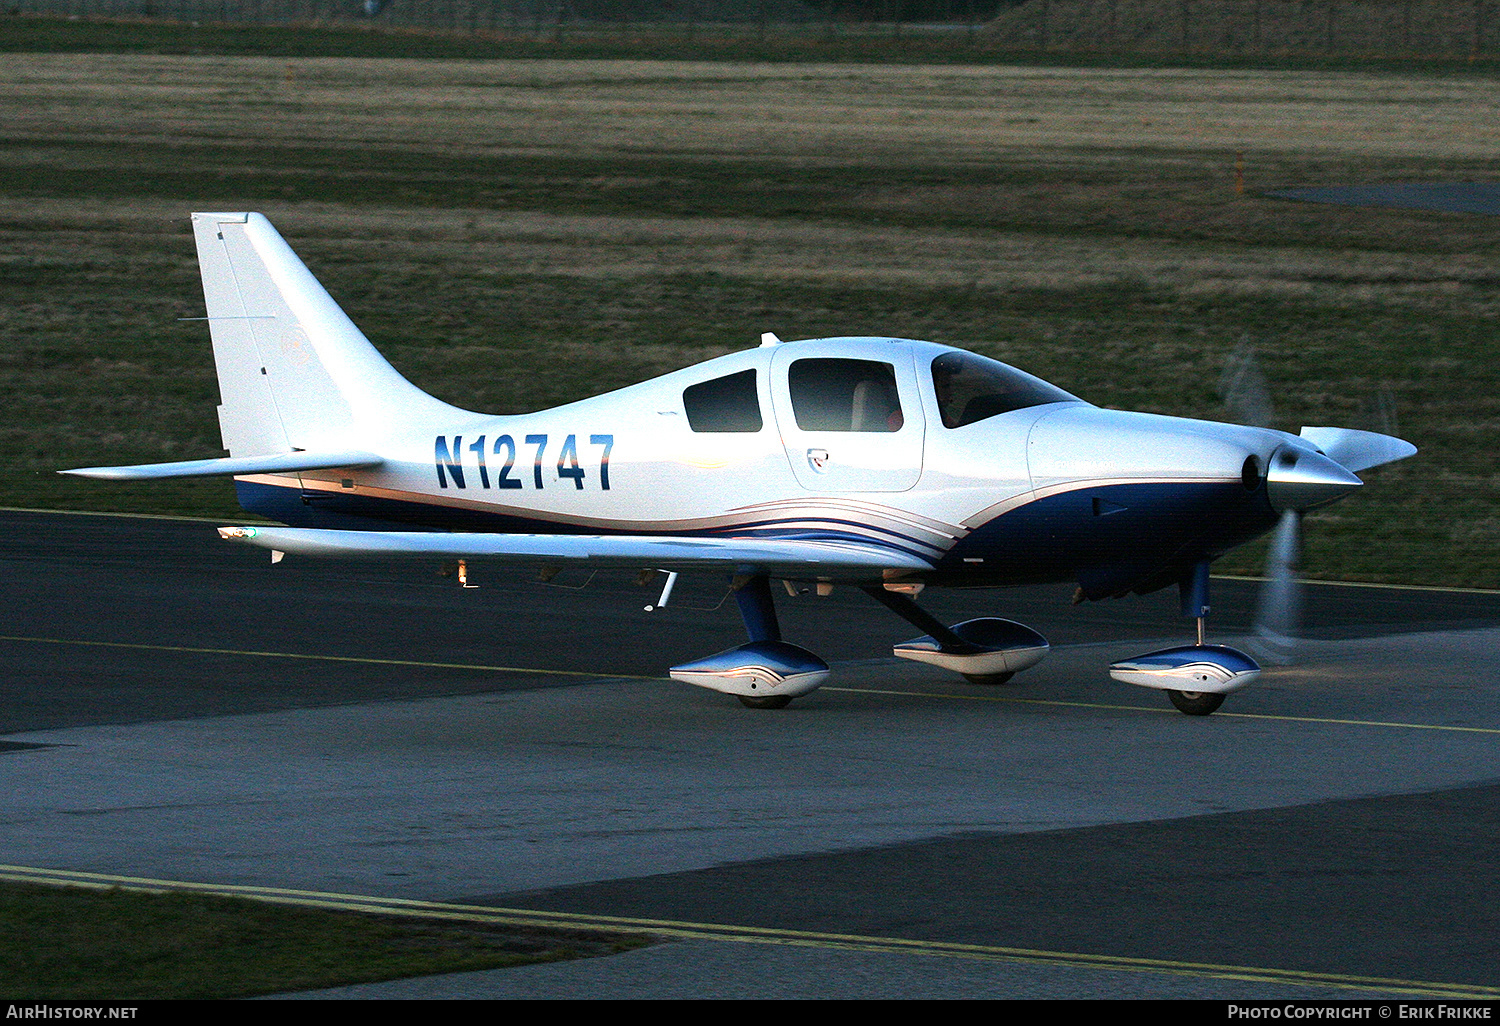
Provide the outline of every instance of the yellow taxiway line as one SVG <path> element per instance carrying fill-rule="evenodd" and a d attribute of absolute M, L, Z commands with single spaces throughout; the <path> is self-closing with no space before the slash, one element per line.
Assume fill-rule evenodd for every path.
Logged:
<path fill-rule="evenodd" d="M 864 688 L 824 685 L 818 690 L 825 691 L 1002 703 L 1077 708 L 1170 715 L 1181 715 L 1176 710 L 1165 706 L 1139 706 L 1026 698 L 998 695 Z M 1319 724 L 1443 731 L 1500 735 L 1500 728 L 1325 717 L 1314 717 L 1217 711 L 1212 715 L 1216 718 L 1293 722 Z"/>
<path fill-rule="evenodd" d="M 1500 595 L 1500 590 L 1495 589 L 1430 585 L 1397 584 L 1391 583 L 1330 580 L 1307 578 L 1296 580 L 1298 584 L 1320 587 L 1337 587 L 1394 590 L 1399 591 L 1432 592 L 1477 595 Z M 1263 576 L 1247 575 L 1214 574 L 1212 579 L 1264 583 L 1269 579 Z"/>
<path fill-rule="evenodd" d="M 452 663 L 253 650 L 245 650 L 70 639 L 33 636 L 0 635 L 0 641 L 176 653 L 331 662 L 576 678 L 594 680 L 661 681 L 665 678 L 514 666 Z M 1027 698 L 999 695 L 833 686 L 823 686 L 822 691 L 1027 705 L 1169 715 L 1177 715 L 1175 710 L 1162 706 L 1140 706 Z M 1315 717 L 1219 711 L 1213 715 L 1218 718 L 1366 727 L 1500 735 L 1500 728 L 1327 717 Z"/>
<path fill-rule="evenodd" d="M 773 944 L 827 949 L 919 955 L 1037 965 L 1155 973 L 1180 976 L 1359 991 L 1405 996 L 1465 1000 L 1494 1000 L 1500 997 L 1500 987 L 1148 958 L 826 932 L 473 905 L 247 885 L 212 884 L 0 864 L 0 880 L 56 886 L 132 890 L 152 893 L 187 892 L 362 913 L 487 924 L 646 933 L 661 938 Z"/>
<path fill-rule="evenodd" d="M 130 650 L 280 659 L 336 662 L 358 664 L 411 667 L 572 677 L 607 680 L 656 680 L 661 678 L 551 669 L 490 665 L 452 663 L 253 650 L 244 650 L 84 640 L 30 636 L 0 635 L 0 641 L 6 641 L 71 646 L 113 648 Z"/>

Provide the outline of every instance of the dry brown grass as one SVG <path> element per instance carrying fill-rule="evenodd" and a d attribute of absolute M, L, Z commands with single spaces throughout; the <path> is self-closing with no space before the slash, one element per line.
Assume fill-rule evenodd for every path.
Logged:
<path fill-rule="evenodd" d="M 0 98 L 0 121 L 9 133 L 45 137 L 181 137 L 453 149 L 475 152 L 661 153 L 868 162 L 894 157 L 904 164 L 993 159 L 1009 150 L 1029 155 L 1061 150 L 1188 151 L 1436 160 L 1491 157 L 1500 141 L 1500 81 L 1348 72 L 741 64 L 629 61 L 446 61 L 21 54 L 0 56 L 7 86 Z"/>

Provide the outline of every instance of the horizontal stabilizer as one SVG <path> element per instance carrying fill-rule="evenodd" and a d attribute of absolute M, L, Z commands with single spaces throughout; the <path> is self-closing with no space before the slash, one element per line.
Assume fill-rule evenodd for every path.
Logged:
<path fill-rule="evenodd" d="M 1353 473 L 1409 457 L 1418 451 L 1414 445 L 1394 436 L 1356 429 L 1332 427 L 1303 427 L 1300 434 L 1330 458 Z"/>
<path fill-rule="evenodd" d="M 378 558 L 424 557 L 483 558 L 514 564 L 573 562 L 595 566 L 651 567 L 672 570 L 714 567 L 749 572 L 794 576 L 877 577 L 885 569 L 931 570 L 933 564 L 916 556 L 874 543 L 810 539 L 616 535 L 606 536 L 331 530 L 323 529 L 247 526 L 218 528 L 220 537 L 269 549 L 303 555 Z"/>
<path fill-rule="evenodd" d="M 289 453 L 242 457 L 234 457 L 127 466 L 81 468 L 58 472 L 62 474 L 105 480 L 137 480 L 270 473 L 287 473 L 338 468 L 370 467 L 384 463 L 383 458 L 372 453 L 356 451 L 332 452 L 293 451 Z"/>

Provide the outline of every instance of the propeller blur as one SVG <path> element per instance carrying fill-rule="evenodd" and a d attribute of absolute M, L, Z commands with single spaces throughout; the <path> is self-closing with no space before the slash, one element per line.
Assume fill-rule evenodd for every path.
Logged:
<path fill-rule="evenodd" d="M 1251 648 L 1262 660 L 1278 665 L 1287 665 L 1295 661 L 1303 608 L 1302 587 L 1295 573 L 1300 562 L 1302 513 L 1314 504 L 1290 502 L 1278 507 L 1282 513 L 1268 551 L 1264 584 L 1258 599 L 1252 629 Z M 1407 457 L 1416 451 L 1413 446 L 1388 434 L 1345 428 L 1312 427 L 1303 429 L 1300 435 L 1346 471 L 1357 472 Z M 1268 385 L 1249 342 L 1244 340 L 1228 355 L 1218 389 L 1235 420 L 1269 428 L 1274 418 L 1274 405 Z M 1298 480 L 1311 466 L 1275 466 L 1267 479 L 1283 497 L 1300 486 Z M 1384 431 L 1395 431 L 1394 399 L 1387 387 L 1375 397 L 1376 418 Z M 1300 490 L 1307 493 L 1304 481 Z"/>
<path fill-rule="evenodd" d="M 729 577 L 750 641 L 670 670 L 674 678 L 737 696 L 750 707 L 779 707 L 819 686 L 830 672 L 822 658 L 783 639 L 770 582 L 827 594 L 837 585 L 859 588 L 924 633 L 894 647 L 894 655 L 942 666 L 980 684 L 998 684 L 1046 657 L 1047 641 L 1028 627 L 995 617 L 944 626 L 915 601 L 925 587 L 986 587 L 1075 581 L 1084 600 L 1179 587 L 1184 614 L 1198 620 L 1198 643 L 1144 655 L 1111 668 L 1115 678 L 1164 691 L 1184 713 L 1206 714 L 1260 671 L 1244 653 L 1203 642 L 1210 563 L 1281 523 L 1292 549 L 1301 512 L 1338 500 L 1362 485 L 1355 472 L 1413 454 L 1416 448 L 1392 436 L 1332 427 L 1304 428 L 1300 436 L 1263 428 L 1101 409 L 1016 368 L 949 346 L 901 338 L 844 337 L 785 342 L 767 333 L 760 345 L 603 395 L 533 414 L 493 415 L 463 410 L 427 395 L 397 374 L 346 316 L 262 215 L 201 212 L 193 220 L 222 403 L 218 413 L 227 457 L 138 466 L 81 468 L 63 473 L 118 480 L 217 475 L 231 476 L 244 509 L 286 526 L 238 525 L 218 529 L 230 541 L 295 555 L 530 565 L 548 572 L 569 565 L 629 567 L 668 573 L 663 606 L 679 572 L 713 572 Z"/>

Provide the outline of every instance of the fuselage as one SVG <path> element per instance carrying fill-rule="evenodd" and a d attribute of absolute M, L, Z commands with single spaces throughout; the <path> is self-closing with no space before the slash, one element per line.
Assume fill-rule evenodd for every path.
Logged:
<path fill-rule="evenodd" d="M 969 587 L 1076 579 L 1090 597 L 1154 588 L 1268 530 L 1278 518 L 1264 480 L 1274 453 L 1288 448 L 1315 451 L 1298 437 L 1264 429 L 1101 409 L 1023 372 L 951 347 L 905 339 L 837 338 L 773 344 L 725 356 L 585 401 L 524 415 L 492 416 L 436 405 L 407 420 L 357 425 L 360 446 L 382 454 L 385 463 L 365 470 L 240 477 L 236 485 L 244 508 L 294 526 L 539 533 L 856 538 L 921 556 L 935 566 L 925 583 Z"/>

